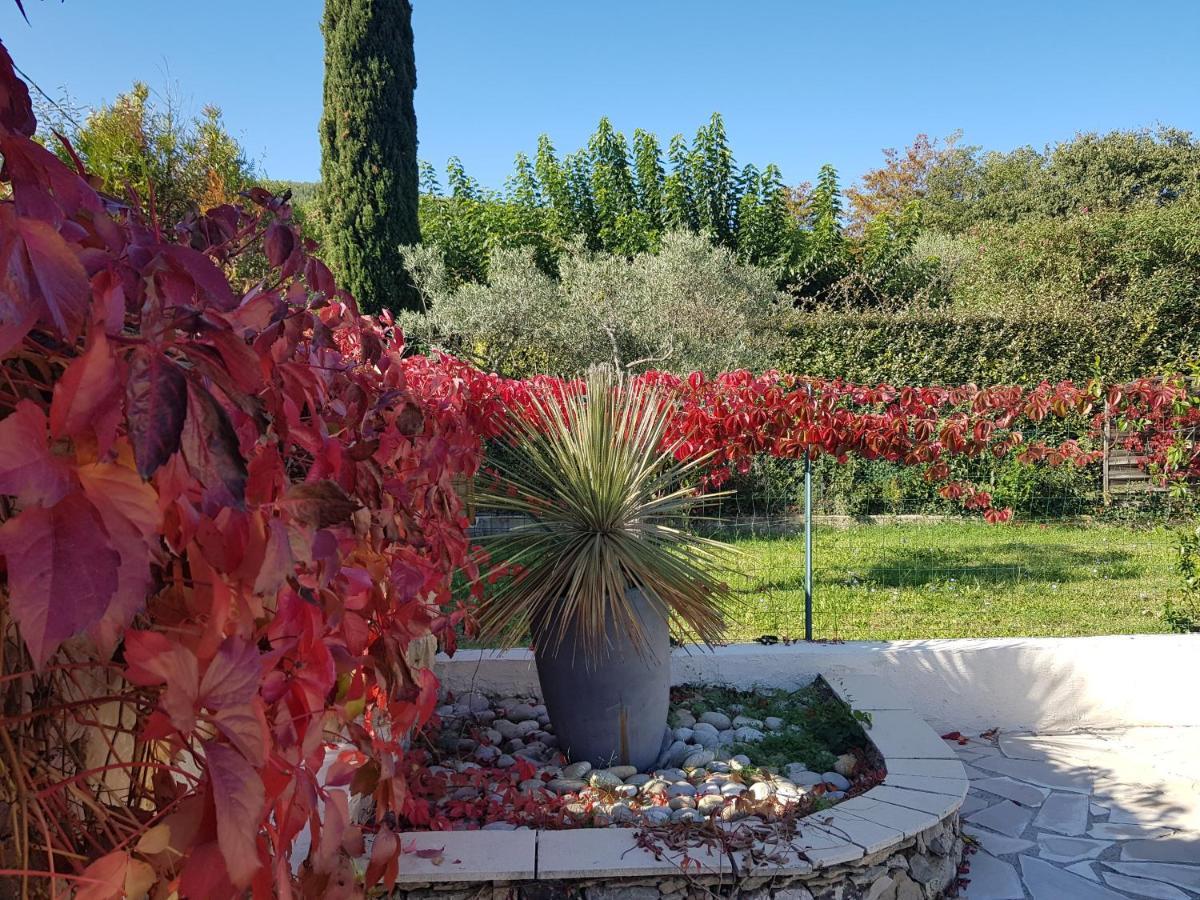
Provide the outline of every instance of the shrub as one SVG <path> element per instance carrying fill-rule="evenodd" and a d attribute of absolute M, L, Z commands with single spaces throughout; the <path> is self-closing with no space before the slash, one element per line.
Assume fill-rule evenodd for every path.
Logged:
<path fill-rule="evenodd" d="M 5 161 L 0 223 L 0 510 L 1 770 L 0 869 L 32 879 L 50 877 L 52 895 L 83 885 L 92 899 L 140 894 L 223 897 L 298 889 L 308 896 L 353 892 L 362 839 L 339 785 L 373 799 L 380 824 L 407 807 L 416 764 L 402 741 L 436 706 L 436 678 L 405 658 L 410 643 L 440 630 L 449 642 L 465 612 L 450 605 L 451 573 L 472 570 L 454 478 L 473 474 L 478 458 L 477 427 L 491 407 L 464 407 L 462 369 L 405 353 L 400 335 L 387 323 L 362 318 L 291 224 L 289 207 L 260 189 L 249 192 L 249 208 L 221 205 L 162 230 L 135 211 L 107 204 L 86 181 L 31 139 L 35 124 L 27 91 L 0 45 L 0 149 Z M 368 887 L 395 871 L 398 843 L 386 824 L 379 825 L 365 878 Z M 244 291 L 226 278 L 246 247 L 258 247 L 269 269 Z M 294 879 L 288 853 L 305 825 L 313 826 L 312 850 Z M 326 741 L 336 735 L 352 746 L 326 770 Z"/>
<path fill-rule="evenodd" d="M 406 260 L 431 311 L 428 317 L 406 317 L 402 321 L 409 332 L 472 357 L 487 369 L 514 377 L 541 370 L 573 375 L 596 363 L 610 363 L 635 372 L 652 366 L 680 371 L 713 371 L 762 361 L 768 339 L 765 324 L 775 312 L 778 299 L 771 277 L 763 270 L 739 264 L 731 252 L 687 231 L 665 234 L 658 254 L 642 253 L 630 259 L 607 253 L 590 253 L 577 244 L 559 260 L 560 278 L 545 274 L 529 250 L 494 250 L 490 256 L 488 284 L 453 285 L 437 247 L 409 248 Z"/>

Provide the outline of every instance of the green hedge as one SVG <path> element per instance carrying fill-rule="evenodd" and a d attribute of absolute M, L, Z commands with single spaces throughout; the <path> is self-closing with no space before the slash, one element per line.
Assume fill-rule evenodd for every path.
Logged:
<path fill-rule="evenodd" d="M 1186 317 L 1129 317 L 1110 309 L 1090 314 L 1052 314 L 1036 318 L 945 310 L 840 312 L 816 311 L 789 327 L 774 364 L 785 371 L 865 382 L 886 382 L 895 384 L 1034 383 L 1040 380 L 1086 379 L 1095 375 L 1122 380 L 1162 371 L 1165 366 L 1200 354 L 1200 314 Z"/>

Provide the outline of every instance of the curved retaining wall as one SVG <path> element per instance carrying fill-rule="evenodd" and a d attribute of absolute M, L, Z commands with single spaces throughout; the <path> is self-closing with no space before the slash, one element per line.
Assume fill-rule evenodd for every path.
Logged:
<path fill-rule="evenodd" d="M 1200 683 L 1200 635 L 1136 635 L 1072 638 L 951 639 L 778 645 L 738 644 L 707 650 L 686 647 L 672 653 L 673 683 L 699 682 L 728 684 L 739 688 L 803 686 L 821 673 L 878 675 L 911 699 L 915 711 L 939 731 L 981 732 L 988 729 L 1041 731 L 1142 726 L 1200 726 L 1200 705 L 1195 702 L 1193 685 Z M 537 690 L 536 672 L 529 651 L 459 651 L 452 660 L 440 656 L 435 670 L 445 686 L 459 692 L 473 687 L 503 695 Z"/>
<path fill-rule="evenodd" d="M 962 854 L 958 811 L 967 792 L 967 772 L 953 751 L 882 678 L 856 675 L 822 676 L 844 702 L 871 715 L 867 733 L 888 767 L 884 782 L 861 795 L 801 820 L 798 837 L 786 847 L 771 848 L 771 862 L 754 863 L 744 852 L 722 854 L 705 845 L 657 854 L 638 845 L 637 829 L 623 828 L 535 831 L 420 832 L 401 835 L 400 873 L 393 896 L 424 900 L 581 898 L 585 900 L 682 900 L 689 897 L 735 896 L 757 900 L 929 900 L 938 896 L 954 881 Z"/>

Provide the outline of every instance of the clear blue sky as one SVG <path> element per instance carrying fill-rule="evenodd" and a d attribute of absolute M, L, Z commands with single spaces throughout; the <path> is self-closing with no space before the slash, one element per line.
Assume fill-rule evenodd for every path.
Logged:
<path fill-rule="evenodd" d="M 714 111 L 722 112 L 738 162 L 778 163 L 790 183 L 813 179 L 821 163 L 833 162 L 847 183 L 879 162 L 881 147 L 905 145 L 918 131 L 941 136 L 961 127 L 967 142 L 998 149 L 1063 140 L 1076 132 L 1167 124 L 1200 131 L 1200 4 L 1192 0 L 1083 0 L 910 2 L 769 0 L 608 0 L 599 3 L 556 0 L 415 0 L 419 154 L 439 167 L 454 153 L 483 184 L 500 187 L 517 150 L 533 151 L 538 134 L 547 131 L 561 151 L 578 148 L 603 114 L 628 133 L 641 126 L 667 140 L 676 131 L 690 134 Z M 32 26 L 20 19 L 12 0 L 0 0 L 0 33 L 20 67 L 52 94 L 61 86 L 86 105 L 109 99 L 139 78 L 158 88 L 171 81 L 194 108 L 213 102 L 223 109 L 227 124 L 268 176 L 312 181 L 318 177 L 322 69 L 321 0 L 25 0 Z"/>

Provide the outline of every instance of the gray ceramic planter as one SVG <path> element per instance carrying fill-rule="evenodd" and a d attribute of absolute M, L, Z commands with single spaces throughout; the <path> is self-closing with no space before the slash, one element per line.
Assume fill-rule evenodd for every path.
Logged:
<path fill-rule="evenodd" d="M 628 595 L 641 621 L 647 645 L 639 650 L 610 620 L 607 629 L 607 650 L 590 660 L 576 631 L 570 628 L 558 648 L 535 650 L 538 675 L 547 709 L 561 748 L 572 761 L 589 761 L 593 766 L 634 765 L 642 772 L 653 765 L 660 752 L 668 717 L 670 681 L 670 641 L 667 614 L 660 604 L 645 597 L 640 591 L 631 590 Z"/>

